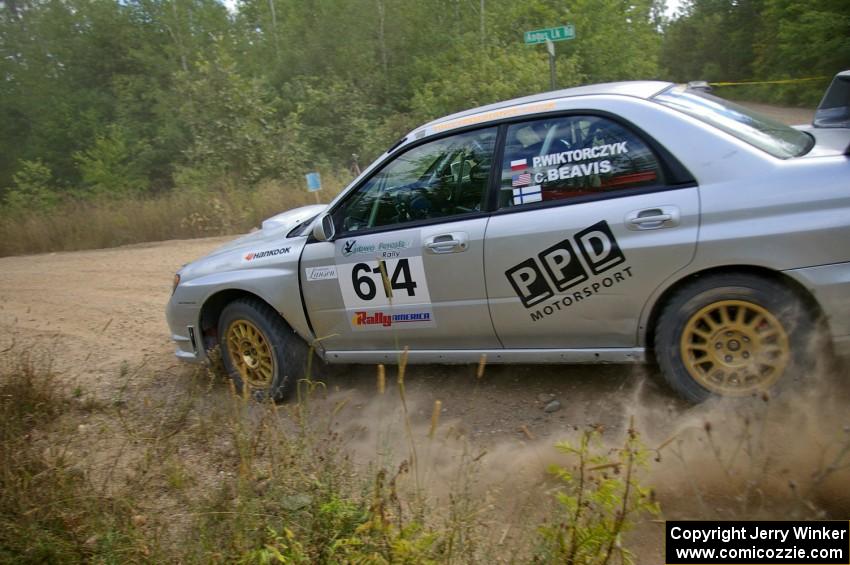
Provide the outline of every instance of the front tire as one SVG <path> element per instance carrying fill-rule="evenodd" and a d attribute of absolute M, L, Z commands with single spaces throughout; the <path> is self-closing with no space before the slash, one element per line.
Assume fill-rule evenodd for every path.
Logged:
<path fill-rule="evenodd" d="M 258 400 L 270 399 L 281 400 L 289 394 L 305 368 L 307 349 L 306 345 L 273 309 L 259 299 L 243 298 L 226 305 L 219 319 L 218 332 L 221 345 L 223 363 L 238 392 L 248 394 Z"/>
<path fill-rule="evenodd" d="M 729 273 L 705 276 L 687 285 L 675 293 L 662 312 L 655 332 L 655 354 L 666 382 L 687 400 L 693 403 L 703 402 L 713 395 L 734 397 L 749 396 L 773 389 L 788 379 L 788 374 L 812 365 L 810 340 L 816 327 L 815 318 L 791 289 L 776 281 L 754 275 Z"/>

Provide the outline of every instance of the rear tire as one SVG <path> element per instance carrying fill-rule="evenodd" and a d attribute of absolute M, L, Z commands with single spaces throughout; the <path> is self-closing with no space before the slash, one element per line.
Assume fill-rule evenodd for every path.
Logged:
<path fill-rule="evenodd" d="M 258 400 L 282 400 L 289 394 L 305 370 L 308 348 L 303 341 L 270 306 L 256 298 L 241 298 L 227 305 L 222 312 L 218 324 L 218 333 L 221 346 L 223 364 L 239 392 L 244 394 L 246 386 L 249 395 Z"/>
<path fill-rule="evenodd" d="M 815 317 L 791 289 L 777 281 L 745 273 L 705 275 L 677 291 L 663 309 L 655 331 L 655 356 L 667 383 L 689 402 L 700 403 L 712 396 L 750 396 L 786 385 L 790 374 L 813 367 L 812 342 L 817 326 Z"/>

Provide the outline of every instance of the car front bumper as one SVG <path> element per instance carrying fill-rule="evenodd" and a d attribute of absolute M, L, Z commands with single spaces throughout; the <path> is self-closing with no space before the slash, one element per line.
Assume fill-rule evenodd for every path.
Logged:
<path fill-rule="evenodd" d="M 197 363 L 202 362 L 205 358 L 198 322 L 199 318 L 199 311 L 196 303 L 181 303 L 178 295 L 179 289 L 173 294 L 166 308 L 166 317 L 172 340 L 176 345 L 175 355 L 180 359 L 189 362 Z"/>

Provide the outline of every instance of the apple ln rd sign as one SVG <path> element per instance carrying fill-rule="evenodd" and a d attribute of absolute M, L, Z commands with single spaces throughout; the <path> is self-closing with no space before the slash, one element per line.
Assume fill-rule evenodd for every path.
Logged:
<path fill-rule="evenodd" d="M 570 40 L 575 38 L 575 26 L 571 24 L 567 25 L 524 32 L 524 38 L 525 44 L 536 44 L 545 43 L 547 40 L 552 41 L 557 41 Z"/>

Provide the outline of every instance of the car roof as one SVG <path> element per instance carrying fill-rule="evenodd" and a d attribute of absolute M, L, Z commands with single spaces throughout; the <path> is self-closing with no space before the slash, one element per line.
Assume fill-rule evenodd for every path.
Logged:
<path fill-rule="evenodd" d="M 495 103 L 467 110 L 439 118 L 421 126 L 416 130 L 432 128 L 448 122 L 482 113 L 509 108 L 515 106 L 532 103 L 570 97 L 596 95 L 619 95 L 636 97 L 646 99 L 671 86 L 673 83 L 661 81 L 622 81 L 589 85 L 546 92 Z"/>

